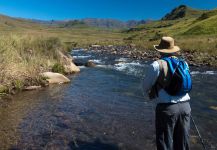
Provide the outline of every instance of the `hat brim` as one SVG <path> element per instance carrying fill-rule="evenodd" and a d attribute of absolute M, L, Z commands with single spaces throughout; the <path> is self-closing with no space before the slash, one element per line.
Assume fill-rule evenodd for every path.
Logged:
<path fill-rule="evenodd" d="M 175 46 L 171 49 L 161 49 L 160 50 L 159 45 L 154 45 L 155 50 L 156 50 L 162 53 L 174 53 L 180 51 L 180 48 L 177 46 Z"/>

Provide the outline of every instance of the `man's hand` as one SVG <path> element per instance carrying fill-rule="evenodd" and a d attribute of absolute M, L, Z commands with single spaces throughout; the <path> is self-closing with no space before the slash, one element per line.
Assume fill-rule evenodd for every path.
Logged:
<path fill-rule="evenodd" d="M 157 92 L 155 87 L 154 85 L 148 93 L 149 97 L 149 99 L 153 99 L 157 97 Z"/>

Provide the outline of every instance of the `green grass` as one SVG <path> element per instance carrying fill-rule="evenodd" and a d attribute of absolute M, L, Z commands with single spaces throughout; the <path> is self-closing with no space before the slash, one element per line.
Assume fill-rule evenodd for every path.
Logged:
<path fill-rule="evenodd" d="M 202 35 L 206 34 L 210 35 L 217 34 L 217 15 L 213 15 L 215 16 L 212 16 L 208 18 L 196 23 L 193 25 L 192 26 L 192 27 L 185 32 L 185 34 L 189 34 L 193 35 L 191 34 L 198 35 Z"/>
<path fill-rule="evenodd" d="M 203 13 L 197 20 L 200 20 L 198 21 L 202 20 L 207 19 L 213 16 L 217 15 L 217 9 L 213 9 L 215 10 L 208 11 Z"/>

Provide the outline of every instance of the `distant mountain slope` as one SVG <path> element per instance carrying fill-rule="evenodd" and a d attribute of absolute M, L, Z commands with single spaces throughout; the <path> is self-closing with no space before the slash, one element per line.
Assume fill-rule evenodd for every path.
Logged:
<path fill-rule="evenodd" d="M 147 21 L 145 20 L 140 20 L 138 21 L 136 20 L 122 21 L 114 19 L 99 19 L 93 18 L 89 18 L 87 19 L 82 19 L 83 22 L 89 26 L 95 27 L 106 28 L 120 28 L 118 29 L 125 28 L 129 28 L 134 27 L 138 25 L 147 23 L 148 19 Z"/>
<path fill-rule="evenodd" d="M 212 10 L 208 11 L 207 11 L 202 14 L 198 19 L 198 20 L 202 20 L 207 19 L 213 16 L 217 15 L 217 9 Z"/>
<path fill-rule="evenodd" d="M 0 15 L 0 29 L 3 30 L 11 30 L 16 29 L 14 30 L 23 29 L 39 28 L 41 27 L 41 24 L 37 24 L 28 20 L 17 18 L 10 17 L 5 15 Z"/>
<path fill-rule="evenodd" d="M 204 11 L 191 8 L 185 5 L 180 5 L 180 6 L 174 9 L 169 13 L 165 15 L 162 19 L 163 20 L 174 20 L 186 17 L 188 18 L 192 18 L 193 16 L 193 18 L 198 17 L 202 15 Z"/>
<path fill-rule="evenodd" d="M 92 18 L 88 18 L 86 19 L 82 19 L 83 22 L 87 25 L 92 27 L 107 28 L 124 28 L 126 27 L 124 22 L 120 21 L 121 20 L 111 19 L 100 19 Z"/>
<path fill-rule="evenodd" d="M 215 16 L 212 16 L 208 18 L 201 21 L 197 22 L 194 24 L 190 26 L 190 27 L 184 34 L 192 35 L 193 34 L 201 35 L 202 34 L 217 34 L 217 15 L 213 15 Z"/>
<path fill-rule="evenodd" d="M 33 19 L 15 18 L 4 15 L 0 15 L 0 29 L 8 30 L 12 29 L 16 30 L 21 29 L 28 29 L 39 28 L 37 29 L 44 28 L 54 27 L 59 28 L 90 28 L 90 27 L 106 29 L 124 29 L 134 27 L 138 25 L 145 24 L 148 22 L 150 22 L 150 20 L 138 20 L 140 21 L 135 20 L 123 21 L 115 19 L 105 19 L 89 18 L 83 19 L 63 20 L 41 20 Z"/>
<path fill-rule="evenodd" d="M 36 20 L 32 20 L 30 21 L 38 23 L 43 24 L 55 26 L 66 27 L 74 27 L 80 25 L 83 27 L 86 25 L 86 26 L 100 28 L 117 29 L 129 28 L 137 26 L 137 25 L 146 24 L 146 23 L 152 21 L 150 20 L 135 20 L 123 21 L 115 19 L 108 19 L 90 18 L 86 18 L 84 19 L 61 20 L 54 20 L 48 21 Z"/>

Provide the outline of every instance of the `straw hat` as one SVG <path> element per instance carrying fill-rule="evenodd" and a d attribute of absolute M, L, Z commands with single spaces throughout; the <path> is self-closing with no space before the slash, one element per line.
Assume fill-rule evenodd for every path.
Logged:
<path fill-rule="evenodd" d="M 161 41 L 159 45 L 154 45 L 154 48 L 158 51 L 162 53 L 174 53 L 180 51 L 180 48 L 179 47 L 174 45 L 174 39 L 171 37 L 163 37 L 162 36 Z"/>

